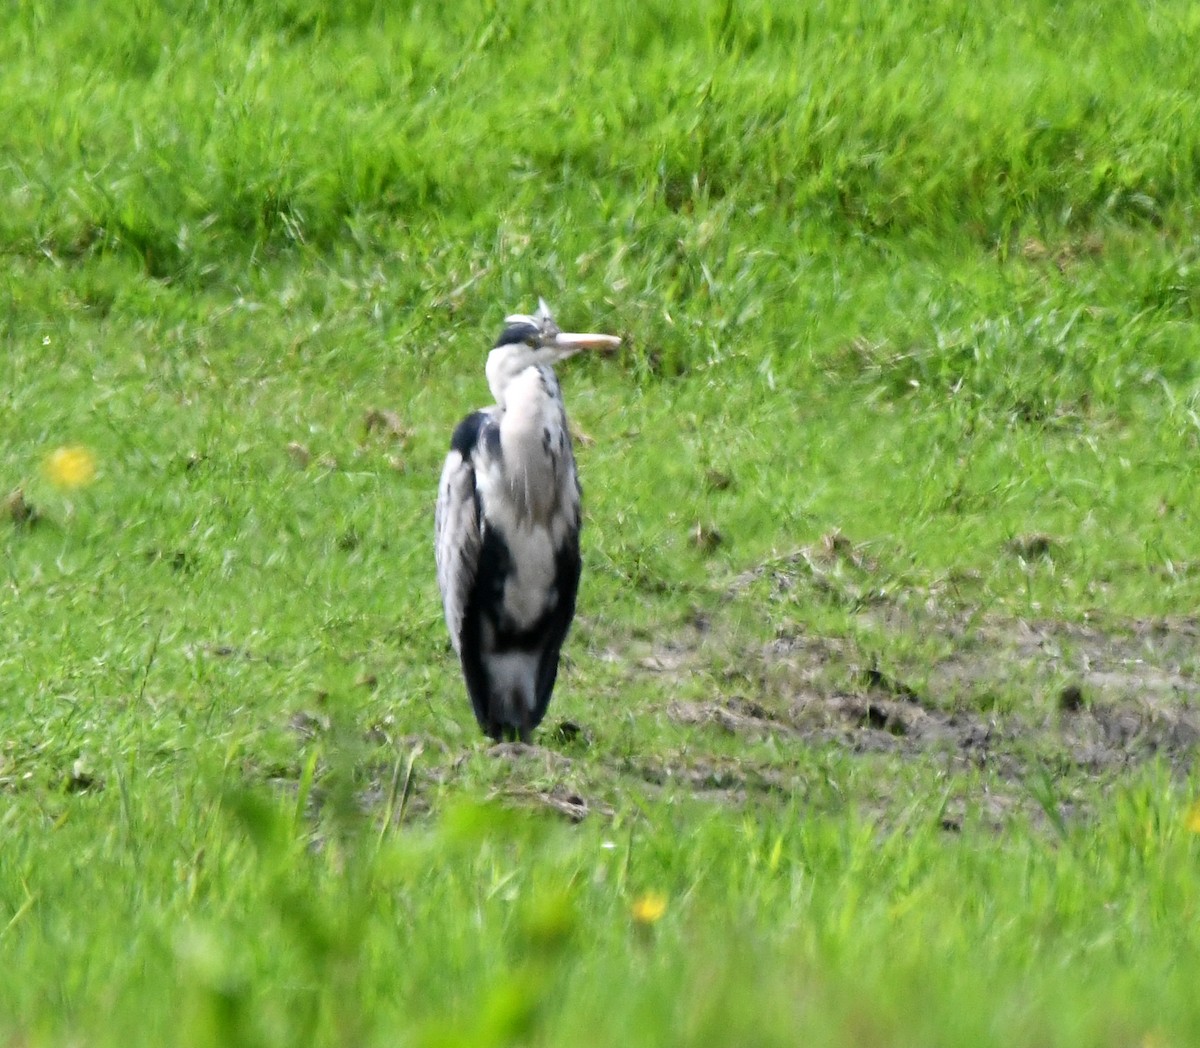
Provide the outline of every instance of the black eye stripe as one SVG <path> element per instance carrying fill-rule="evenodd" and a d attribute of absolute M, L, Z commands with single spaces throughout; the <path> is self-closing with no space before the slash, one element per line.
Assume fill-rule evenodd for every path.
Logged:
<path fill-rule="evenodd" d="M 540 340 L 541 333 L 538 327 L 529 323 L 520 322 L 506 326 L 495 343 L 496 347 L 523 342 L 536 346 Z"/>

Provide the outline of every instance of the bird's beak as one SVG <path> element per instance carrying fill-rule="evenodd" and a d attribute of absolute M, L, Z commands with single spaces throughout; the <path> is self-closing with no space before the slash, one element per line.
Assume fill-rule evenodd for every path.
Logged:
<path fill-rule="evenodd" d="M 619 346 L 621 341 L 619 337 L 605 334 L 559 332 L 554 339 L 554 345 L 559 349 L 571 353 L 589 349 L 607 352 L 615 351 Z"/>

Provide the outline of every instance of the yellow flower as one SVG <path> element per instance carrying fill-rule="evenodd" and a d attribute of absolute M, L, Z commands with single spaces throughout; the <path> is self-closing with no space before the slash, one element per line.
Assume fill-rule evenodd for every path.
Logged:
<path fill-rule="evenodd" d="M 1193 803 L 1188 812 L 1185 819 L 1186 828 L 1193 833 L 1200 833 L 1200 801 Z"/>
<path fill-rule="evenodd" d="M 94 454 L 85 447 L 76 445 L 57 448 L 49 455 L 44 464 L 44 471 L 51 483 L 62 489 L 76 489 L 86 486 L 94 480 L 96 473 L 96 462 Z"/>
<path fill-rule="evenodd" d="M 667 897 L 659 892 L 649 891 L 641 895 L 633 902 L 631 910 L 634 921 L 641 925 L 647 926 L 655 924 L 665 915 L 667 908 Z"/>

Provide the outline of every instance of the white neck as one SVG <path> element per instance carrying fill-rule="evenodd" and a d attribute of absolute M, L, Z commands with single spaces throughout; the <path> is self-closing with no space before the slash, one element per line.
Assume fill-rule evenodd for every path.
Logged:
<path fill-rule="evenodd" d="M 544 351 L 540 351 L 523 344 L 497 346 L 489 354 L 485 370 L 490 389 L 497 404 L 502 410 L 506 408 L 506 391 L 510 383 L 525 370 L 540 363 L 552 363 L 550 356 Z"/>

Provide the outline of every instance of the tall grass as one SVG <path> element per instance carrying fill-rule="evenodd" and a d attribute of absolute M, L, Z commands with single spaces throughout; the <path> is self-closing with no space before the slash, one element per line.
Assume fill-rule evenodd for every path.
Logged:
<path fill-rule="evenodd" d="M 320 4 L 253 9 L 234 4 L 143 5 L 134 19 L 120 5 L 23 5 L 7 36 L 22 60 L 6 64 L 4 95 L 11 156 L 4 239 L 27 253 L 42 249 L 67 259 L 100 250 L 128 254 L 155 276 L 200 279 L 232 255 L 345 245 L 356 229 L 373 246 L 405 245 L 411 231 L 487 237 L 511 223 L 569 259 L 599 235 L 610 241 L 636 220 L 643 251 L 662 253 L 682 228 L 728 201 L 752 230 L 794 235 L 816 227 L 832 237 L 914 235 L 930 243 L 963 238 L 988 247 L 1113 220 L 1183 231 L 1198 173 L 1194 122 L 1187 120 L 1194 27 L 1182 5 L 1095 13 L 1088 4 L 1025 5 L 1005 12 L 969 12 L 955 1 L 871 12 L 856 6 L 795 8 L 721 0 L 679 12 L 661 3 L 558 14 L 537 6 L 458 5 L 444 11 L 357 3 L 335 13 Z"/>

